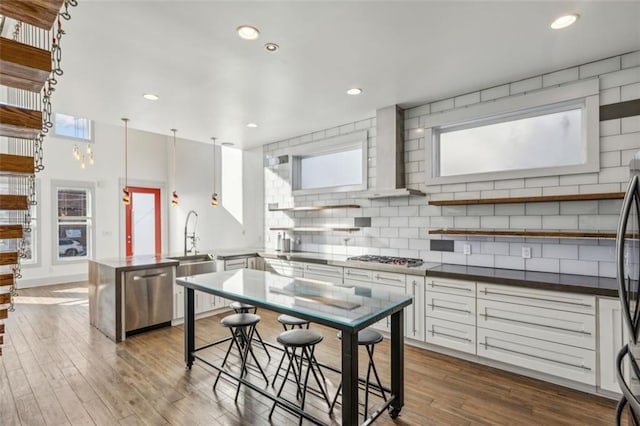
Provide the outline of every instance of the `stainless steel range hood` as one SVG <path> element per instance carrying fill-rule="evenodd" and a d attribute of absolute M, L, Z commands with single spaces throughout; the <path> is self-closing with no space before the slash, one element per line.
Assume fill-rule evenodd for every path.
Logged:
<path fill-rule="evenodd" d="M 407 188 L 405 184 L 404 151 L 404 111 L 397 104 L 376 110 L 376 187 L 366 192 L 367 198 L 382 198 L 416 196 L 425 196 L 423 192 L 415 189 Z"/>

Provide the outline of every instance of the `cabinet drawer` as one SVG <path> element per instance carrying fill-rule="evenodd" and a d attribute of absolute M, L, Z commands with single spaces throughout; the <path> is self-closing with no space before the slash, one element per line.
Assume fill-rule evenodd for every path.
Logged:
<path fill-rule="evenodd" d="M 330 276 L 342 278 L 343 274 L 343 268 L 338 266 L 334 266 L 318 264 L 310 263 L 304 263 L 304 272 L 307 273 L 317 274 Z"/>
<path fill-rule="evenodd" d="M 495 300 L 513 303 L 581 313 L 595 315 L 595 296 L 577 294 L 525 288 L 478 283 L 477 288 L 477 295 L 478 299 L 486 299 Z"/>
<path fill-rule="evenodd" d="M 478 328 L 478 346 L 477 350 L 478 356 L 492 359 L 536 371 L 595 386 L 596 382 L 596 370 L 595 366 L 596 358 L 595 351 L 564 345 L 487 329 Z"/>
<path fill-rule="evenodd" d="M 475 298 L 445 293 L 425 292 L 426 308 L 426 316 L 472 325 L 476 325 L 476 307 Z"/>
<path fill-rule="evenodd" d="M 472 281 L 466 281 L 438 278 L 427 277 L 425 289 L 426 292 L 434 291 L 435 292 L 446 293 L 460 295 L 474 297 L 475 295 L 476 283 Z"/>
<path fill-rule="evenodd" d="M 247 264 L 247 259 L 235 259 L 231 260 L 226 260 L 225 263 L 225 270 L 227 271 L 232 270 L 236 270 L 246 268 Z"/>
<path fill-rule="evenodd" d="M 553 342 L 594 350 L 596 346 L 596 335 L 595 331 L 596 323 L 595 316 L 552 309 L 489 300 L 477 299 L 477 326 L 490 329 Z"/>
<path fill-rule="evenodd" d="M 303 268 L 301 263 L 295 262 L 284 261 L 275 259 L 265 259 L 265 271 L 271 272 L 286 276 L 295 277 L 303 277 Z"/>
<path fill-rule="evenodd" d="M 426 334 L 425 338 L 426 342 L 472 354 L 476 354 L 476 329 L 474 325 L 462 324 L 450 321 L 427 317 L 426 320 Z"/>
<path fill-rule="evenodd" d="M 344 279 L 358 280 L 363 281 L 373 281 L 373 271 L 369 270 L 353 268 L 344 268 Z"/>
<path fill-rule="evenodd" d="M 304 274 L 304 278 L 323 282 L 327 282 L 335 284 L 342 284 L 342 277 L 338 277 L 308 272 L 305 269 Z"/>
<path fill-rule="evenodd" d="M 404 274 L 391 273 L 372 271 L 372 282 L 386 285 L 402 287 L 404 290 L 406 277 Z"/>

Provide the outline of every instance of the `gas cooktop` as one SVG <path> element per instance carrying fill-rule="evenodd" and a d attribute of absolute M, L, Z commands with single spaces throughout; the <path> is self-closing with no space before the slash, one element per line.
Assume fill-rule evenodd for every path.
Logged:
<path fill-rule="evenodd" d="M 409 267 L 416 267 L 422 265 L 423 261 L 420 259 L 415 258 L 395 257 L 388 256 L 368 255 L 364 255 L 360 256 L 350 257 L 346 260 L 354 261 L 378 263 L 394 265 L 403 265 Z"/>

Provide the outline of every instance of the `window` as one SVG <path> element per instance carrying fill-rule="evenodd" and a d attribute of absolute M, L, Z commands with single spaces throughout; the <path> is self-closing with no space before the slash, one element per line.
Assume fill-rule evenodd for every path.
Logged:
<path fill-rule="evenodd" d="M 92 243 L 93 218 L 92 213 L 92 188 L 76 184 L 54 183 L 54 204 L 57 214 L 56 218 L 57 238 L 55 238 L 54 260 L 65 261 L 84 259 L 90 254 Z"/>
<path fill-rule="evenodd" d="M 295 194 L 309 193 L 327 191 L 346 191 L 366 189 L 367 171 L 367 140 L 366 131 L 338 137 L 315 143 L 312 149 L 302 145 L 292 152 L 292 188 Z"/>
<path fill-rule="evenodd" d="M 58 136 L 82 140 L 83 141 L 90 142 L 93 140 L 92 123 L 90 119 L 57 113 L 55 115 L 55 134 Z"/>
<path fill-rule="evenodd" d="M 588 80 L 557 88 L 549 89 L 481 104 L 428 117 L 425 135 L 427 139 L 427 158 L 432 171 L 426 183 L 435 184 L 592 172 L 599 170 L 598 80 Z"/>

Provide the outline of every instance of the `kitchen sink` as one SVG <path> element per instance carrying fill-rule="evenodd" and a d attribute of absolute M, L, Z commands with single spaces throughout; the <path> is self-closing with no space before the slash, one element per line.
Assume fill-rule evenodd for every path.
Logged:
<path fill-rule="evenodd" d="M 196 254 L 192 255 L 168 257 L 171 259 L 179 261 L 179 264 L 176 269 L 176 277 L 188 276 L 214 272 L 216 272 L 216 262 L 213 255 L 209 254 Z"/>

